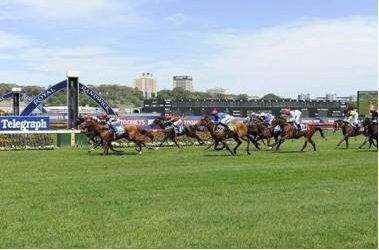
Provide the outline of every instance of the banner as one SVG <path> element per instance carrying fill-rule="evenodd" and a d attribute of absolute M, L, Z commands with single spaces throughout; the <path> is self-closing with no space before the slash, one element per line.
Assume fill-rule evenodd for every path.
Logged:
<path fill-rule="evenodd" d="M 33 130 L 31 131 L 48 130 L 50 126 L 50 124 L 49 117 L 41 116 L 4 116 L 0 117 L 0 130 L 5 131 L 28 131 Z"/>

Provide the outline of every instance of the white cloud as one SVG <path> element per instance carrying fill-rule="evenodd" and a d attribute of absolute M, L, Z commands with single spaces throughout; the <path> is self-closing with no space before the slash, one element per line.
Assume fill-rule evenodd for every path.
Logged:
<path fill-rule="evenodd" d="M 226 88 L 239 92 L 247 92 L 253 95 L 262 95 L 270 92 L 293 97 L 302 92 L 318 95 L 322 95 L 326 93 L 353 94 L 360 89 L 376 89 L 378 76 L 377 47 L 377 24 L 375 18 L 355 18 L 335 20 L 327 20 L 299 23 L 262 29 L 255 32 L 232 32 L 217 34 L 211 34 L 208 38 L 209 44 L 218 49 L 218 53 L 205 63 L 208 79 L 203 78 L 202 81 L 212 83 L 211 79 L 215 79 Z"/>
<path fill-rule="evenodd" d="M 57 1 L 45 0 L 15 0 L 11 1 L 5 0 L 0 2 L 0 6 L 6 7 L 8 8 L 7 12 L 3 11 L 0 11 L 0 20 L 12 20 L 16 19 L 23 20 L 42 21 L 45 25 L 54 24 L 60 24 L 64 25 L 71 24 L 79 25 L 104 27 L 108 25 L 118 25 L 122 26 L 127 24 L 140 23 L 145 22 L 144 18 L 138 15 L 137 8 L 140 3 L 136 0 L 61 0 Z"/>
<path fill-rule="evenodd" d="M 112 83 L 131 84 L 134 78 L 143 72 L 152 72 L 158 78 L 161 88 L 172 88 L 172 75 L 187 74 L 193 75 L 195 88 L 199 90 L 217 86 L 225 88 L 234 93 L 244 93 L 261 96 L 268 93 L 273 93 L 286 97 L 295 97 L 300 93 L 311 93 L 312 97 L 332 93 L 343 95 L 352 95 L 358 90 L 377 89 L 378 70 L 377 53 L 377 24 L 375 18 L 354 17 L 345 19 L 311 21 L 265 28 L 254 31 L 226 31 L 210 33 L 197 32 L 192 34 L 194 38 L 190 53 L 179 49 L 173 49 L 159 55 L 133 54 L 137 57 L 131 57 L 129 51 L 113 47 L 91 45 L 72 47 L 37 47 L 37 41 L 32 43 L 25 37 L 0 31 L 0 48 L 18 48 L 13 50 L 0 50 L 0 59 L 3 65 L 14 65 L 0 72 L 0 82 L 15 82 L 48 85 L 63 79 L 67 70 L 76 70 L 80 72 L 82 83 Z M 2 46 L 1 41 L 7 41 Z"/>
<path fill-rule="evenodd" d="M 8 32 L 2 31 L 0 31 L 0 49 L 12 49 L 24 47 L 28 46 L 32 43 L 28 39 L 22 36 L 17 34 L 13 34 Z"/>

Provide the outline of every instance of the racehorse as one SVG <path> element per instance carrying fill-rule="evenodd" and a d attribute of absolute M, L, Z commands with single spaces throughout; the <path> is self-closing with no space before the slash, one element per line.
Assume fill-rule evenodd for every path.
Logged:
<path fill-rule="evenodd" d="M 87 141 L 91 146 L 89 150 L 88 151 L 89 153 L 95 149 L 102 144 L 102 139 L 96 133 L 93 129 L 92 127 L 87 127 L 83 126 L 81 132 L 87 136 Z M 85 120 L 86 119 L 91 119 L 95 121 L 99 121 L 98 120 L 90 116 L 85 116 L 83 117 L 79 117 L 76 122 L 76 126 L 78 126 L 82 124 Z"/>
<path fill-rule="evenodd" d="M 124 125 L 124 133 L 117 135 L 115 139 L 113 135 L 109 130 L 108 126 L 99 124 L 98 122 L 90 118 L 86 118 L 80 126 L 82 128 L 86 128 L 93 131 L 95 135 L 100 137 L 102 141 L 103 150 L 104 154 L 108 154 L 110 149 L 115 151 L 112 146 L 111 142 L 115 140 L 122 139 L 124 138 L 133 142 L 137 145 L 136 151 L 142 154 L 142 145 L 149 149 L 152 149 L 146 146 L 145 141 L 145 136 L 139 132 L 141 129 L 134 125 Z"/>
<path fill-rule="evenodd" d="M 242 123 L 237 123 L 233 124 L 233 130 L 224 131 L 224 129 L 220 129 L 212 122 L 206 114 L 197 123 L 198 126 L 205 126 L 208 130 L 215 141 L 215 150 L 221 150 L 225 148 L 233 155 L 237 155 L 237 149 L 240 145 L 242 143 L 241 139 L 247 142 L 246 152 L 250 155 L 249 147 L 251 142 L 256 143 L 256 142 L 252 136 L 248 134 L 248 130 L 246 125 Z M 229 137 L 230 138 L 234 139 L 238 144 L 231 150 L 228 145 L 226 141 Z M 220 141 L 224 146 L 221 148 L 217 148 L 217 145 Z"/>
<path fill-rule="evenodd" d="M 333 131 L 334 133 L 339 129 L 343 130 L 342 131 L 343 137 L 340 142 L 335 146 L 338 147 L 339 147 L 344 140 L 346 144 L 346 149 L 348 149 L 348 143 L 349 137 L 354 137 L 359 135 L 363 133 L 362 132 L 355 129 L 349 122 L 339 119 L 340 120 L 335 120 L 333 126 Z"/>
<path fill-rule="evenodd" d="M 301 131 L 297 131 L 293 124 L 294 123 L 286 122 L 286 120 L 282 118 L 277 117 L 272 120 L 271 124 L 271 128 L 273 128 L 279 125 L 281 129 L 281 132 L 280 137 L 277 142 L 275 142 L 272 146 L 273 148 L 276 144 L 276 150 L 278 150 L 281 144 L 287 139 L 297 139 L 301 137 L 305 137 L 305 141 L 301 151 L 303 151 L 309 142 L 313 147 L 314 151 L 316 151 L 316 145 L 312 138 L 316 131 L 319 131 L 322 138 L 326 139 L 321 128 L 310 124 L 305 124 L 305 129 Z"/>
<path fill-rule="evenodd" d="M 261 140 L 263 143 L 263 139 L 266 139 L 267 141 L 267 146 L 271 146 L 269 145 L 271 138 L 274 138 L 275 142 L 276 143 L 280 134 L 280 131 L 274 131 L 269 127 L 265 126 L 263 122 L 261 120 L 257 119 L 251 119 L 248 124 L 249 134 L 253 135 L 254 136 L 256 141 L 257 141 Z"/>
<path fill-rule="evenodd" d="M 164 130 L 164 138 L 160 144 L 159 147 L 161 147 L 165 141 L 166 143 L 167 139 L 169 139 L 173 141 L 178 148 L 180 148 L 179 144 L 177 142 L 176 137 L 179 136 L 185 135 L 188 137 L 192 138 L 196 138 L 199 144 L 204 144 L 204 142 L 195 132 L 199 130 L 197 125 L 187 125 L 183 126 L 183 128 L 182 132 L 178 133 L 175 130 L 174 126 L 169 126 L 165 125 L 163 120 L 160 118 L 156 118 L 151 124 L 150 126 L 154 126 L 158 125 L 160 128 Z"/>
<path fill-rule="evenodd" d="M 377 149 L 378 131 L 378 127 L 377 123 L 373 123 L 371 119 L 367 117 L 362 121 L 362 123 L 361 124 L 364 129 L 363 133 L 366 137 L 365 141 L 357 148 L 361 149 L 368 141 L 369 143 L 369 147 L 370 149 L 373 144 Z M 376 145 L 375 143 L 376 140 Z"/>

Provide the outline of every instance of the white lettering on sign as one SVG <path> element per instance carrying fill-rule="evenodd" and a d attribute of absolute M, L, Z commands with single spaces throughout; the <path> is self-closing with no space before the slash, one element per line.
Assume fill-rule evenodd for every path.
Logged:
<path fill-rule="evenodd" d="M 22 121 L 18 121 L 15 119 L 8 120 L 4 119 L 5 120 L 1 120 L 1 128 L 5 130 L 12 129 L 28 130 L 29 129 L 36 130 L 43 129 L 47 129 L 48 127 L 47 122 L 43 119 L 42 119 L 38 121 L 28 121 L 26 120 Z"/>

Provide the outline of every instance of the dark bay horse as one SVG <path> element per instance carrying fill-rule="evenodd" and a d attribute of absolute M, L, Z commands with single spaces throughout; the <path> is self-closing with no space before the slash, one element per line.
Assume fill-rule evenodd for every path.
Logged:
<path fill-rule="evenodd" d="M 313 147 L 314 151 L 316 151 L 316 145 L 312 138 L 316 131 L 319 131 L 322 138 L 326 139 L 321 128 L 310 124 L 306 124 L 306 129 L 301 131 L 297 131 L 297 130 L 291 122 L 287 122 L 282 118 L 278 118 L 273 119 L 271 123 L 271 127 L 273 128 L 279 125 L 282 131 L 281 132 L 280 137 L 277 142 L 272 145 L 273 148 L 276 144 L 276 150 L 278 150 L 281 144 L 287 139 L 298 139 L 304 136 L 305 140 L 305 141 L 301 150 L 302 151 L 304 150 L 308 143 L 309 142 Z"/>
<path fill-rule="evenodd" d="M 164 138 L 160 144 L 159 147 L 161 147 L 165 141 L 166 143 L 167 139 L 169 139 L 173 141 L 178 148 L 180 148 L 180 146 L 177 142 L 176 137 L 180 136 L 185 135 L 188 137 L 197 139 L 198 143 L 200 144 L 204 144 L 204 142 L 196 133 L 196 131 L 199 131 L 198 126 L 194 125 L 187 125 L 183 126 L 183 130 L 181 133 L 177 133 L 173 125 L 169 126 L 166 125 L 162 119 L 158 118 L 156 118 L 151 124 L 151 126 L 157 126 L 157 125 L 162 129 L 164 130 Z"/>
<path fill-rule="evenodd" d="M 357 148 L 361 149 L 368 141 L 369 143 L 369 147 L 370 149 L 373 144 L 377 149 L 378 131 L 378 127 L 377 123 L 372 121 L 370 118 L 367 117 L 362 121 L 361 125 L 364 129 L 363 133 L 366 137 L 365 141 Z"/>
<path fill-rule="evenodd" d="M 226 131 L 222 129 L 217 128 L 217 126 L 212 122 L 206 114 L 201 119 L 197 124 L 199 126 L 205 126 L 208 130 L 215 141 L 215 150 L 221 150 L 225 148 L 233 155 L 237 155 L 237 149 L 242 143 L 241 139 L 247 142 L 247 146 L 246 151 L 249 156 L 251 154 L 249 150 L 250 142 L 256 143 L 256 141 L 248 134 L 248 130 L 246 125 L 242 123 L 237 123 L 233 124 L 234 130 L 230 130 Z M 226 140 L 230 138 L 234 139 L 238 144 L 231 150 L 228 145 Z M 224 146 L 221 148 L 217 148 L 217 145 L 220 141 Z"/>
<path fill-rule="evenodd" d="M 274 138 L 275 142 L 276 143 L 280 134 L 280 131 L 278 131 L 274 132 L 271 128 L 266 126 L 261 120 L 257 119 L 251 119 L 248 124 L 249 133 L 254 136 L 256 141 L 257 141 L 265 139 L 267 140 L 267 146 L 271 147 L 270 146 L 270 142 L 271 138 Z"/>
<path fill-rule="evenodd" d="M 136 151 L 142 154 L 142 145 L 150 149 L 152 148 L 147 147 L 145 143 L 145 135 L 141 134 L 137 126 L 133 125 L 123 125 L 125 132 L 119 135 L 114 138 L 113 134 L 109 132 L 109 129 L 107 125 L 103 125 L 92 119 L 88 118 L 79 126 L 82 128 L 87 128 L 87 131 L 93 131 L 95 135 L 100 137 L 102 141 L 103 150 L 104 154 L 108 154 L 110 149 L 115 151 L 112 146 L 111 142 L 117 140 L 122 139 L 126 139 L 133 142 L 137 145 Z"/>
<path fill-rule="evenodd" d="M 340 120 L 335 120 L 333 126 L 333 130 L 334 134 L 338 129 L 341 129 L 342 131 L 343 137 L 340 142 L 335 146 L 338 147 L 342 144 L 343 141 L 345 141 L 346 147 L 347 150 L 349 145 L 348 140 L 349 142 L 349 137 L 354 137 L 359 135 L 363 133 L 362 132 L 355 129 L 349 122 L 339 119 Z"/>

